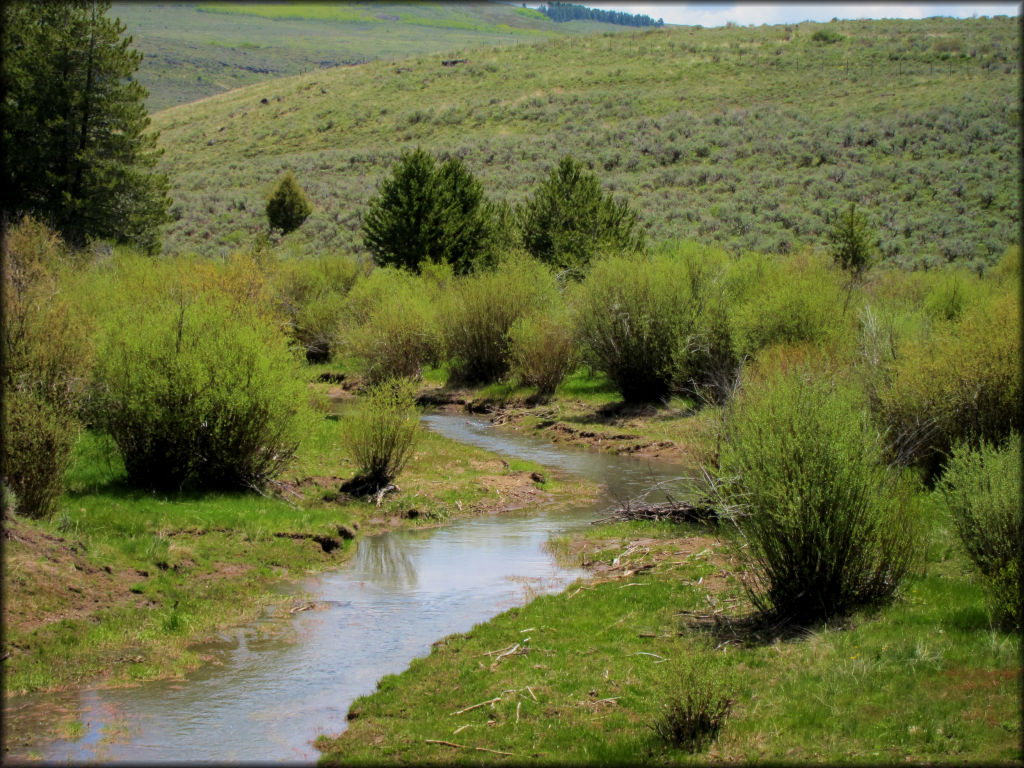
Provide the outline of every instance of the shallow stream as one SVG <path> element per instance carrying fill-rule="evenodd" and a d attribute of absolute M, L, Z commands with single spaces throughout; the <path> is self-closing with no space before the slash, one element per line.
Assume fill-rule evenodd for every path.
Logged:
<path fill-rule="evenodd" d="M 657 483 L 679 477 L 681 469 L 674 465 L 553 445 L 543 440 L 493 427 L 484 418 L 435 413 L 422 417 L 425 426 L 457 441 L 473 444 L 508 458 L 528 459 L 551 469 L 602 483 L 607 490 L 597 502 L 572 510 L 529 509 L 457 521 L 440 528 L 399 531 L 361 539 L 352 558 L 339 568 L 281 588 L 296 593 L 298 604 L 311 603 L 315 608 L 294 613 L 269 613 L 253 624 L 225 635 L 222 641 L 201 649 L 214 659 L 180 680 L 149 682 L 137 687 L 39 695 L 14 700 L 5 717 L 18 719 L 22 728 L 34 722 L 43 733 L 60 712 L 76 714 L 85 727 L 80 738 L 43 743 L 31 749 L 12 748 L 4 760 L 35 757 L 50 762 L 81 761 L 313 762 L 320 756 L 311 743 L 320 733 L 335 734 L 346 729 L 346 714 L 354 698 L 372 692 L 381 676 L 402 671 L 415 658 L 428 654 L 432 643 L 451 633 L 462 632 L 536 595 L 561 590 L 583 572 L 558 565 L 544 546 L 549 537 L 589 524 L 614 504 L 638 496 Z"/>

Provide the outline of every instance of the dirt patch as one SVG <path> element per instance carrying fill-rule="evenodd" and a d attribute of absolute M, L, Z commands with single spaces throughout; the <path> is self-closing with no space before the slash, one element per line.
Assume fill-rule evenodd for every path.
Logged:
<path fill-rule="evenodd" d="M 4 616 L 5 626 L 11 631 L 30 632 L 48 624 L 67 619 L 85 619 L 95 611 L 122 604 L 149 605 L 149 600 L 131 592 L 130 588 L 144 577 L 133 569 L 118 571 L 92 563 L 83 543 L 40 531 L 22 520 L 8 519 L 5 523 L 5 587 Z"/>

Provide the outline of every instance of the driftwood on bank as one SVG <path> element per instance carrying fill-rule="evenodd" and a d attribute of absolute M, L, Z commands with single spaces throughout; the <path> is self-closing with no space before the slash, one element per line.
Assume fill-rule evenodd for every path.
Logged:
<path fill-rule="evenodd" d="M 641 520 L 653 521 L 694 522 L 706 523 L 717 520 L 717 514 L 713 508 L 701 505 L 695 505 L 688 502 L 671 500 L 666 502 L 654 503 L 644 503 L 630 502 L 601 519 L 593 521 L 593 524 L 602 524 L 611 522 Z"/>

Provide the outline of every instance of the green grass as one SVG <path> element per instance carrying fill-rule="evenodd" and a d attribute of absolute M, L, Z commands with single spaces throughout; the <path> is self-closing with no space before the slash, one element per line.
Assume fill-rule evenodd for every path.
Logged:
<path fill-rule="evenodd" d="M 464 634 L 439 640 L 428 657 L 414 661 L 407 671 L 381 679 L 376 692 L 353 702 L 347 732 L 318 741 L 326 764 L 345 762 L 482 763 L 508 759 L 544 763 L 666 763 L 751 761 L 954 762 L 1010 761 L 1021 758 L 1019 638 L 990 629 L 979 585 L 964 575 L 966 560 L 957 551 L 929 561 L 927 571 L 912 579 L 897 602 L 878 610 L 858 613 L 838 626 L 817 626 L 800 635 L 759 642 L 748 636 L 742 643 L 690 625 L 680 612 L 709 610 L 702 579 L 719 570 L 704 557 L 688 557 L 672 567 L 588 586 L 585 582 L 504 613 Z M 651 730 L 682 668 L 696 657 L 706 658 L 734 699 L 730 715 L 716 743 L 694 757 L 665 747 Z M 668 525 L 622 523 L 590 530 L 589 537 L 604 547 L 589 557 L 605 563 L 624 552 L 628 541 L 707 532 Z M 743 611 L 739 584 L 731 577 L 714 598 L 732 614 Z M 518 642 L 521 650 L 500 660 L 495 652 L 510 649 Z M 492 703 L 456 715 L 461 710 L 494 699 Z M 474 748 L 512 753 L 512 759 Z M 452 741 L 462 749 L 427 742 Z"/>
<path fill-rule="evenodd" d="M 868 218 L 886 261 L 904 265 L 990 264 L 1018 239 L 1019 167 L 1018 29 L 1011 18 L 959 20 L 833 22 L 844 39 L 826 46 L 810 39 L 821 24 L 703 29 L 682 27 L 581 36 L 515 46 L 458 43 L 444 55 L 468 59 L 468 64 L 444 68 L 435 54 L 279 78 L 157 113 L 153 119 L 166 152 L 161 163 L 172 177 L 173 220 L 165 231 L 168 251 L 225 254 L 265 227 L 264 198 L 283 169 L 292 170 L 315 206 L 310 219 L 287 239 L 295 251 L 362 250 L 360 224 L 368 202 L 401 153 L 419 147 L 439 155 L 457 154 L 494 199 L 520 203 L 566 151 L 593 167 L 604 186 L 636 207 L 652 244 L 685 237 L 738 250 L 791 253 L 802 246 L 823 247 L 832 215 L 855 201 Z M 953 57 L 935 41 L 960 40 L 962 53 Z M 229 14 L 203 14 L 214 21 Z"/>

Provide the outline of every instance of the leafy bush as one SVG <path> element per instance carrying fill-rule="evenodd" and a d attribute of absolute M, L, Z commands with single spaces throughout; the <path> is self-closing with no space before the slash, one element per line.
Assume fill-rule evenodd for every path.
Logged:
<path fill-rule="evenodd" d="M 451 158 L 438 167 L 434 158 L 422 149 L 401 155 L 391 178 L 382 181 L 378 193 L 370 202 L 363 226 L 365 244 L 379 264 L 419 271 L 421 264 L 447 262 L 460 274 L 469 273 L 477 259 L 485 257 L 490 248 L 494 225 L 494 210 L 484 197 L 482 187 L 457 157 Z"/>
<path fill-rule="evenodd" d="M 423 366 L 436 361 L 440 354 L 441 341 L 437 325 L 436 310 L 427 281 L 394 268 L 378 268 L 349 293 L 347 300 L 345 346 L 350 353 L 363 360 L 369 381 L 375 383 L 394 377 L 419 378 Z"/>
<path fill-rule="evenodd" d="M 343 487 L 359 493 L 374 493 L 390 484 L 402 470 L 410 457 L 418 434 L 419 422 L 412 386 L 407 380 L 392 379 L 373 386 L 367 391 L 353 414 L 346 419 L 344 431 L 346 447 L 358 468 L 357 476 Z"/>
<path fill-rule="evenodd" d="M 445 352 L 450 365 L 450 374 L 452 382 L 487 383 L 501 379 L 510 369 L 510 331 L 514 323 L 532 310 L 550 304 L 557 292 L 555 279 L 545 266 L 524 255 L 512 255 L 500 263 L 496 268 L 460 278 L 452 287 L 441 310 L 441 323 Z"/>
<path fill-rule="evenodd" d="M 1019 433 L 1013 433 L 1001 447 L 985 442 L 975 449 L 963 443 L 955 446 L 938 487 L 951 514 L 960 538 L 971 559 L 984 577 L 991 594 L 997 620 L 1009 627 L 1021 630 L 1024 614 L 1020 579 L 1024 571 L 1024 503 L 1021 488 L 1021 439 Z"/>
<path fill-rule="evenodd" d="M 877 411 L 882 424 L 887 428 L 894 458 L 901 463 L 922 466 L 929 478 L 937 476 L 952 444 L 963 441 L 975 446 L 982 441 L 997 442 L 1023 426 L 1020 350 L 1021 327 L 1018 303 L 1014 295 L 1005 295 L 964 310 L 957 322 L 940 327 L 928 337 L 905 345 L 899 359 L 894 362 L 887 382 L 878 393 Z"/>
<path fill-rule="evenodd" d="M 625 201 L 615 202 L 611 194 L 603 193 L 596 176 L 571 156 L 565 156 L 519 210 L 524 247 L 531 255 L 561 271 L 567 270 L 580 277 L 596 254 L 610 252 L 634 252 L 643 249 L 644 239 L 636 213 Z"/>
<path fill-rule="evenodd" d="M 47 517 L 54 511 L 55 503 L 64 489 L 64 475 L 70 463 L 71 454 L 78 432 L 78 425 L 66 412 L 62 412 L 50 403 L 22 390 L 6 390 L 4 397 L 3 483 L 5 487 L 13 491 L 17 502 L 16 510 L 23 515 L 36 518 Z"/>
<path fill-rule="evenodd" d="M 312 206 L 290 170 L 282 178 L 268 200 L 266 207 L 266 213 L 271 227 L 281 230 L 282 234 L 287 234 L 301 226 L 305 221 L 312 211 Z"/>
<path fill-rule="evenodd" d="M 679 673 L 665 706 L 665 711 L 659 715 L 651 726 L 657 735 L 669 746 L 692 752 L 699 751 L 715 739 L 725 723 L 731 708 L 732 700 L 717 676 L 713 674 L 701 657 L 697 656 Z"/>
<path fill-rule="evenodd" d="M 755 607 L 764 613 L 803 623 L 827 619 L 892 595 L 910 565 L 915 543 L 915 528 L 899 488 L 892 486 L 891 477 L 881 466 L 882 450 L 864 408 L 853 392 L 796 368 L 746 385 L 727 416 L 720 460 L 719 515 L 732 520 L 740 530 L 743 545 L 736 551 L 749 570 L 744 585 Z"/>
<path fill-rule="evenodd" d="M 662 255 L 651 259 L 612 257 L 596 263 L 576 294 L 574 303 L 574 323 L 586 361 L 596 369 L 608 375 L 627 402 L 651 402 L 667 397 L 678 379 L 679 367 L 684 364 L 687 347 L 697 331 L 701 309 L 702 285 L 699 271 L 693 261 Z"/>
<path fill-rule="evenodd" d="M 298 365 L 279 330 L 249 308 L 212 291 L 189 292 L 180 286 L 162 295 L 141 296 L 112 317 L 99 351 L 96 369 L 98 424 L 111 434 L 122 456 L 129 479 L 134 485 L 165 490 L 260 486 L 278 474 L 295 451 L 304 429 L 304 404 L 309 399 Z"/>
<path fill-rule="evenodd" d="M 572 327 L 568 318 L 549 312 L 537 312 L 519 319 L 512 327 L 509 334 L 511 345 L 510 351 L 512 372 L 522 383 L 536 388 L 537 399 L 545 400 L 551 396 L 567 374 L 575 368 L 579 358 Z"/>

